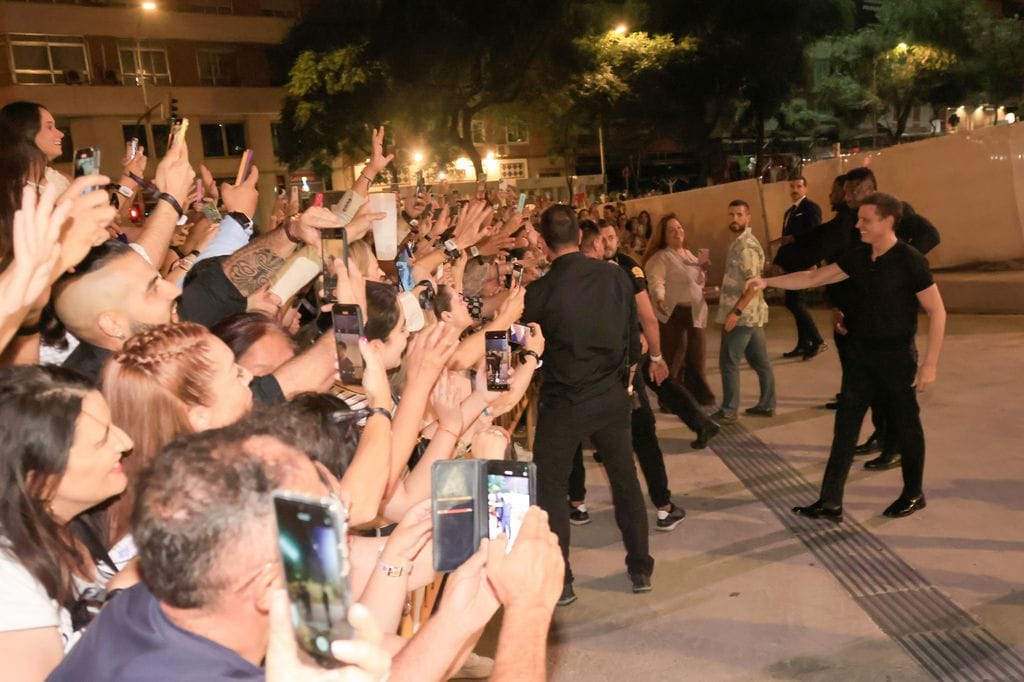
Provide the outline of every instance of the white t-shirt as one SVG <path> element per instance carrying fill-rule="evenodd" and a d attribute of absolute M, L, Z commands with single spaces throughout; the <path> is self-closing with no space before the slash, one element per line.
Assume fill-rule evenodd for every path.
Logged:
<path fill-rule="evenodd" d="M 66 651 L 74 641 L 74 635 L 70 613 L 58 605 L 57 601 L 49 597 L 44 587 L 9 550 L 0 548 L 0 632 L 23 630 L 48 627 L 58 627 Z"/>

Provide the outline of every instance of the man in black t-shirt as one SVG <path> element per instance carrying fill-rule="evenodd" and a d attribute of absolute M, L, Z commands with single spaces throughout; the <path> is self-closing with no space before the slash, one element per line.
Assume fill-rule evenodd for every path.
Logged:
<path fill-rule="evenodd" d="M 850 297 L 845 323 L 849 333 L 849 359 L 835 423 L 834 437 L 819 500 L 808 506 L 794 507 L 793 512 L 809 517 L 841 519 L 844 488 L 864 414 L 876 395 L 882 398 L 890 419 L 889 428 L 902 453 L 903 492 L 884 512 L 887 517 L 907 516 L 926 506 L 922 488 L 925 446 L 916 393 L 926 390 L 935 380 L 946 316 L 941 297 L 922 254 L 897 237 L 895 228 L 902 214 L 902 202 L 890 195 L 876 192 L 861 200 L 857 225 L 863 244 L 842 254 L 835 262 L 820 269 L 765 279 L 755 278 L 748 283 L 748 293 L 770 286 L 786 289 L 799 289 L 850 280 Z M 923 362 L 919 366 L 915 339 L 919 305 L 929 316 L 928 348 Z"/>

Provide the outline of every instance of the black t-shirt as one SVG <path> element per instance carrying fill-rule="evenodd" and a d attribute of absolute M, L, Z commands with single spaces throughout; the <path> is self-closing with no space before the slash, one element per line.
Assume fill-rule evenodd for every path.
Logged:
<path fill-rule="evenodd" d="M 210 259 L 210 262 L 202 261 L 193 268 L 193 276 L 185 284 L 178 308 L 179 319 L 199 323 L 209 328 L 228 316 L 247 311 L 247 300 L 225 274 L 220 261 Z"/>
<path fill-rule="evenodd" d="M 644 270 L 637 262 L 630 257 L 618 251 L 610 260 L 620 266 L 629 276 L 632 283 L 635 295 L 647 291 L 647 282 Z"/>
<path fill-rule="evenodd" d="M 893 247 L 873 261 L 870 245 L 865 244 L 851 249 L 839 256 L 835 264 L 849 276 L 850 288 L 849 307 L 846 311 L 846 325 L 852 337 L 870 341 L 911 341 L 916 333 L 919 303 L 916 295 L 934 283 L 927 261 L 922 254 L 904 242 L 898 240 Z"/>
<path fill-rule="evenodd" d="M 622 270 L 611 263 L 586 257 L 577 251 L 556 258 L 547 275 L 527 286 L 523 322 L 539 322 L 546 340 L 543 374 L 542 396 L 578 403 L 626 386 L 628 382 L 628 366 L 639 361 L 641 348 L 634 289 L 634 285 Z"/>

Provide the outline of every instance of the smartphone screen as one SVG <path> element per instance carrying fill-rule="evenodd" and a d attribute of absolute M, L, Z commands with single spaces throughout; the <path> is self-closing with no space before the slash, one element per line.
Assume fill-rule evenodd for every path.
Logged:
<path fill-rule="evenodd" d="M 521 214 L 524 210 L 526 205 L 527 197 L 526 192 L 521 192 L 519 196 L 517 210 Z"/>
<path fill-rule="evenodd" d="M 189 127 L 190 123 L 188 118 L 183 118 L 177 123 L 175 125 L 172 132 L 172 140 L 174 146 L 178 146 L 184 141 L 185 135 Z"/>
<path fill-rule="evenodd" d="M 530 328 L 526 325 L 514 323 L 510 326 L 509 335 L 510 343 L 514 345 L 523 346 L 525 345 L 528 338 L 531 334 Z"/>
<path fill-rule="evenodd" d="M 413 290 L 415 286 L 410 259 L 409 247 L 405 244 L 399 252 L 395 262 L 396 269 L 402 289 L 407 292 Z"/>
<path fill-rule="evenodd" d="M 332 309 L 332 318 L 338 357 L 339 373 L 342 384 L 357 386 L 361 384 L 363 376 L 364 362 L 358 344 L 359 338 L 364 334 L 361 308 L 356 304 L 335 304 Z"/>
<path fill-rule="evenodd" d="M 495 332 L 487 331 L 485 335 L 487 386 L 488 390 L 495 391 L 504 391 L 509 390 L 509 380 L 510 352 L 508 334 L 504 331 Z"/>
<path fill-rule="evenodd" d="M 323 205 L 324 197 L 323 193 L 319 193 L 319 192 L 314 195 L 312 205 L 316 207 L 322 207 Z"/>
<path fill-rule="evenodd" d="M 253 149 L 246 149 L 243 154 L 240 162 L 235 184 L 239 185 L 248 178 L 253 160 Z"/>
<path fill-rule="evenodd" d="M 101 154 L 98 148 L 89 147 L 80 149 L 75 152 L 74 167 L 74 177 L 78 177 L 100 173 L 100 164 Z M 97 187 L 89 187 L 84 193 L 94 191 Z"/>
<path fill-rule="evenodd" d="M 139 142 L 139 138 L 133 136 L 129 143 L 128 154 L 129 160 L 134 160 L 138 154 Z"/>
<path fill-rule="evenodd" d="M 512 280 L 516 285 L 521 287 L 522 285 L 524 274 L 524 266 L 520 263 L 513 263 L 511 272 Z"/>
<path fill-rule="evenodd" d="M 337 285 L 337 275 L 335 269 L 335 263 L 340 259 L 346 268 L 348 267 L 348 250 L 347 233 L 345 228 L 321 228 L 320 232 L 322 248 L 322 258 L 324 289 L 324 301 L 330 303 L 336 302 L 335 293 Z"/>
<path fill-rule="evenodd" d="M 511 549 L 522 525 L 523 519 L 530 506 L 536 502 L 536 466 L 529 462 L 497 461 L 487 461 L 487 476 L 486 483 L 488 506 L 488 537 L 492 540 L 503 534 L 508 538 L 506 553 Z"/>
<path fill-rule="evenodd" d="M 293 625 L 299 646 L 324 666 L 335 667 L 341 664 L 330 654 L 331 641 L 352 638 L 353 632 L 347 620 L 351 599 L 347 545 L 347 521 L 341 505 L 332 498 L 316 498 L 277 490 L 273 495 L 279 550 L 290 600 Z"/>
<path fill-rule="evenodd" d="M 479 548 L 480 532 L 477 523 L 478 518 L 475 506 L 475 492 L 479 491 L 479 472 L 476 460 L 447 460 L 434 463 L 431 470 L 432 496 L 434 568 L 440 573 L 456 569 Z"/>

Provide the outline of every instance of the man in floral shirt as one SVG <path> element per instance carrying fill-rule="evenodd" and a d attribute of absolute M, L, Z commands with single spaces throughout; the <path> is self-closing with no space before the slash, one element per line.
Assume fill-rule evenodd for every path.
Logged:
<path fill-rule="evenodd" d="M 720 422 L 730 423 L 736 421 L 739 404 L 739 362 L 744 355 L 759 376 L 760 398 L 755 406 L 747 409 L 745 415 L 773 417 L 776 404 L 774 376 L 767 353 L 764 328 L 768 320 L 768 307 L 761 292 L 745 301 L 741 301 L 748 278 L 761 276 L 765 261 L 764 251 L 750 228 L 751 215 L 748 203 L 737 199 L 729 203 L 730 231 L 737 236 L 729 248 L 716 321 L 724 325 L 720 349 L 720 365 L 723 387 L 723 399 L 721 409 L 711 417 Z"/>

